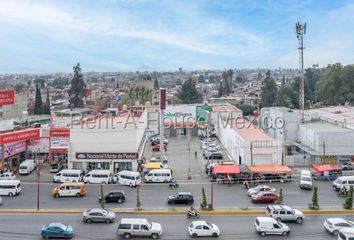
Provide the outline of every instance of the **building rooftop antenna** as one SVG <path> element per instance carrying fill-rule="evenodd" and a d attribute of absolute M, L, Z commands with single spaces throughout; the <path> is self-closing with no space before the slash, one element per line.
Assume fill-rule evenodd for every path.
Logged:
<path fill-rule="evenodd" d="M 299 102 L 300 116 L 301 122 L 304 122 L 304 111 L 305 107 L 304 100 L 304 59 L 303 52 L 304 48 L 303 43 L 303 37 L 306 33 L 306 21 L 305 23 L 301 23 L 301 21 L 300 21 L 296 23 L 296 33 L 298 41 L 299 47 L 298 45 L 299 53 L 299 69 L 300 73 L 299 96 Z"/>

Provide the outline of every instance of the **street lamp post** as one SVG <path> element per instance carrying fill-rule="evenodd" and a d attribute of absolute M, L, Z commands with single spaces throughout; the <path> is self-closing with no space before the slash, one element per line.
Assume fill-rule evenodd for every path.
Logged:
<path fill-rule="evenodd" d="M 37 154 L 39 151 L 39 150 L 35 152 L 36 168 L 37 184 L 37 211 L 39 211 L 40 205 L 39 199 L 40 197 L 40 170 L 39 159 L 37 158 Z"/>
<path fill-rule="evenodd" d="M 207 132 L 207 147 L 208 161 L 210 174 L 211 173 L 213 165 L 214 165 L 213 156 L 212 158 L 212 162 L 210 166 L 210 161 L 211 153 L 213 152 L 212 150 L 210 154 L 210 148 L 209 150 L 210 142 L 209 144 L 210 139 L 209 130 L 209 125 L 211 124 L 210 117 L 210 111 L 205 110 L 208 114 Z M 212 176 L 211 183 L 211 196 L 210 209 L 213 209 L 213 204 L 214 186 L 214 181 Z"/>

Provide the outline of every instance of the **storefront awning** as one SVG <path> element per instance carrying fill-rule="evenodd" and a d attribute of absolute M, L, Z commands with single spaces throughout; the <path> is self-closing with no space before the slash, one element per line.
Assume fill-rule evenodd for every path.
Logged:
<path fill-rule="evenodd" d="M 240 174 L 240 170 L 239 166 L 235 165 L 217 165 L 213 167 L 213 169 L 212 173 L 215 174 Z"/>
<path fill-rule="evenodd" d="M 322 172 L 335 170 L 333 171 L 340 171 L 341 169 L 341 167 L 339 165 L 335 164 L 326 164 L 322 165 L 312 164 L 311 167 L 317 172 Z"/>
<path fill-rule="evenodd" d="M 288 166 L 276 164 L 270 164 L 268 165 L 254 165 L 248 166 L 251 172 L 261 174 L 278 174 L 287 173 L 291 173 L 292 171 Z"/>

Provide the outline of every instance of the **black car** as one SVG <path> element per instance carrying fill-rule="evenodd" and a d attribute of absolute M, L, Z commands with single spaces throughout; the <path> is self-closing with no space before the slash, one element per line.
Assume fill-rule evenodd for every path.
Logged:
<path fill-rule="evenodd" d="M 192 204 L 194 202 L 193 195 L 191 193 L 187 192 L 180 192 L 175 195 L 171 196 L 168 197 L 168 204 Z"/>
<path fill-rule="evenodd" d="M 113 191 L 107 192 L 105 195 L 105 202 L 109 203 L 110 202 L 116 202 L 121 203 L 125 201 L 126 200 L 125 197 L 125 193 L 123 191 L 115 190 Z M 101 199 L 100 197 L 99 201 Z"/>

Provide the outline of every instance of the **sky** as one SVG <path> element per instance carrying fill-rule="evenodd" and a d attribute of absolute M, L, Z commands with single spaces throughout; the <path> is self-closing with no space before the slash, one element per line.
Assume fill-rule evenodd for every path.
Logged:
<path fill-rule="evenodd" d="M 181 68 L 190 70 L 243 68 L 297 68 L 299 63 L 298 56 L 298 42 L 295 32 L 295 22 L 300 21 L 307 23 L 307 31 L 304 37 L 306 67 L 316 64 L 323 66 L 339 62 L 345 65 L 353 63 L 354 51 L 354 0 L 192 0 L 53 0 L 49 1 L 31 0 L 2 0 L 0 6 L 0 73 L 38 73 L 71 72 L 74 65 L 79 61 L 84 72 L 93 71 L 135 71 L 141 69 L 166 71 Z"/>

